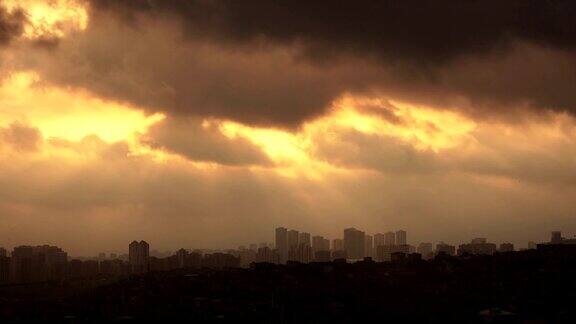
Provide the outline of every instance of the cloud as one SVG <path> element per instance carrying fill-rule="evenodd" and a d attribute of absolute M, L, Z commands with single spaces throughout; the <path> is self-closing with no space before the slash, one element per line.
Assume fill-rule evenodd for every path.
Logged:
<path fill-rule="evenodd" d="M 455 0 L 427 1 L 375 1 L 371 0 L 351 1 L 316 1 L 312 2 L 259 0 L 247 2 L 228 0 L 205 1 L 201 0 L 144 0 L 130 1 L 90 0 L 97 16 L 99 11 L 118 12 L 123 19 L 133 22 L 135 14 L 142 13 L 157 15 L 168 14 L 180 17 L 185 23 L 187 33 L 195 38 L 199 37 L 243 43 L 261 39 L 281 44 L 301 42 L 312 57 L 330 57 L 333 52 L 349 52 L 359 55 L 408 60 L 426 64 L 446 61 L 462 55 L 491 50 L 514 38 L 532 41 L 551 47 L 572 48 L 576 43 L 576 30 L 572 24 L 576 9 L 576 5 L 570 1 L 529 2 L 523 1 L 459 1 Z"/>
<path fill-rule="evenodd" d="M 43 139 L 41 134 L 38 129 L 18 122 L 14 122 L 7 127 L 0 127 L 0 143 L 8 146 L 17 151 L 28 152 L 33 152 L 39 149 Z"/>
<path fill-rule="evenodd" d="M 23 11 L 17 10 L 12 12 L 8 12 L 2 5 L 0 2 L 0 45 L 3 46 L 7 45 L 11 40 L 20 35 L 23 31 L 23 25 L 25 21 L 25 16 Z"/>
<path fill-rule="evenodd" d="M 217 125 L 205 124 L 205 126 L 198 120 L 169 118 L 151 127 L 141 141 L 145 144 L 157 149 L 164 149 L 168 151 L 182 155 L 193 161 L 211 162 L 225 165 L 236 166 L 263 165 L 269 165 L 271 162 L 261 149 L 242 137 L 230 138 L 223 135 Z"/>

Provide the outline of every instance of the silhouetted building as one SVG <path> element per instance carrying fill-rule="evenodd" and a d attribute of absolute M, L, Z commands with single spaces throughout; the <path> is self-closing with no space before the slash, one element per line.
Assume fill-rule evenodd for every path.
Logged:
<path fill-rule="evenodd" d="M 247 268 L 249 267 L 252 262 L 256 262 L 256 254 L 253 250 L 249 250 L 245 249 L 240 251 L 239 255 L 240 261 L 240 267 Z M 286 259 L 287 257 L 287 251 L 286 253 Z M 284 262 L 285 264 L 285 259 Z"/>
<path fill-rule="evenodd" d="M 135 274 L 144 273 L 149 271 L 149 246 L 147 242 L 143 241 L 138 242 L 134 240 L 129 246 L 129 261 L 131 272 Z"/>
<path fill-rule="evenodd" d="M 7 284 L 10 280 L 10 258 L 6 256 L 0 256 L 0 284 Z"/>
<path fill-rule="evenodd" d="M 312 258 L 313 254 L 311 246 L 305 243 L 302 243 L 295 247 L 291 247 L 289 252 L 288 261 L 295 261 L 303 263 L 308 263 L 312 261 Z"/>
<path fill-rule="evenodd" d="M 361 231 L 354 228 L 349 228 L 344 230 L 344 249 L 349 259 L 363 259 L 365 255 L 365 232 Z"/>
<path fill-rule="evenodd" d="M 560 231 L 552 231 L 551 234 L 551 238 L 550 243 L 555 244 L 559 244 L 561 243 L 563 239 Z"/>
<path fill-rule="evenodd" d="M 22 283 L 61 279 L 66 275 L 67 258 L 67 254 L 59 248 L 55 246 L 44 245 L 42 246 L 24 246 L 14 247 L 10 261 L 10 273 L 11 281 L 17 283 Z"/>
<path fill-rule="evenodd" d="M 343 239 L 333 239 L 332 242 L 332 250 L 335 251 L 343 251 L 344 249 L 344 244 Z"/>
<path fill-rule="evenodd" d="M 496 244 L 492 243 L 488 243 L 485 238 L 476 238 L 471 241 L 471 243 L 465 244 L 460 245 L 457 251 L 458 255 L 469 254 L 473 254 L 492 255 L 496 250 Z"/>
<path fill-rule="evenodd" d="M 0 257 L 5 257 L 9 256 L 7 254 L 7 250 L 4 248 L 0 247 Z"/>
<path fill-rule="evenodd" d="M 257 253 L 255 262 L 262 263 L 264 262 L 269 263 L 278 264 L 279 262 L 279 256 L 275 249 L 274 251 L 268 247 L 262 247 L 264 248 L 259 248 Z"/>
<path fill-rule="evenodd" d="M 406 231 L 402 230 L 400 230 L 396 232 L 396 245 L 406 245 L 407 243 L 407 235 Z"/>
<path fill-rule="evenodd" d="M 178 263 L 178 268 L 184 268 L 188 265 L 186 263 L 188 256 L 188 250 L 187 252 L 184 248 L 180 249 L 176 252 L 176 256 Z"/>
<path fill-rule="evenodd" d="M 329 262 L 332 260 L 332 256 L 330 251 L 328 250 L 321 250 L 323 251 L 319 251 L 315 252 L 314 257 L 314 261 L 317 262 Z"/>
<path fill-rule="evenodd" d="M 374 241 L 373 243 L 374 249 L 375 252 L 378 246 L 382 246 L 386 244 L 385 241 L 385 234 L 379 233 L 378 233 L 374 235 Z"/>
<path fill-rule="evenodd" d="M 325 250 L 324 245 L 323 247 L 324 242 L 324 238 L 321 236 L 313 236 L 312 239 L 312 247 L 313 253 L 317 253 L 316 252 Z"/>
<path fill-rule="evenodd" d="M 421 254 L 422 258 L 426 260 L 433 258 L 433 248 L 432 243 L 420 243 L 417 249 L 417 252 Z"/>
<path fill-rule="evenodd" d="M 275 229 L 275 245 L 278 252 L 279 256 L 280 263 L 284 264 L 286 262 L 288 254 L 288 240 L 287 229 L 283 227 L 280 227 Z"/>
<path fill-rule="evenodd" d="M 447 244 L 443 242 L 441 242 L 436 245 L 436 254 L 445 254 L 450 256 L 454 256 L 456 253 L 456 247 L 452 245 Z"/>
<path fill-rule="evenodd" d="M 342 250 L 335 250 L 333 251 L 332 252 L 332 260 L 347 259 L 347 256 L 346 251 Z"/>
<path fill-rule="evenodd" d="M 374 255 L 373 238 L 373 237 L 369 235 L 365 235 L 365 257 L 370 257 L 371 259 Z"/>
<path fill-rule="evenodd" d="M 514 245 L 511 243 L 502 243 L 499 248 L 499 252 L 510 252 L 514 251 Z"/>
<path fill-rule="evenodd" d="M 310 233 L 309 233 L 301 232 L 303 233 L 299 233 L 298 244 L 299 244 L 303 243 L 308 245 L 311 246 L 311 237 Z"/>
<path fill-rule="evenodd" d="M 536 242 L 530 241 L 528 243 L 528 249 L 536 249 L 537 247 L 537 246 Z"/>
<path fill-rule="evenodd" d="M 396 243 L 395 233 L 393 232 L 388 232 L 386 233 L 385 234 L 385 245 L 395 245 Z"/>
<path fill-rule="evenodd" d="M 299 232 L 296 230 L 289 230 L 287 234 L 288 248 L 289 249 L 293 247 L 297 247 L 299 242 Z"/>

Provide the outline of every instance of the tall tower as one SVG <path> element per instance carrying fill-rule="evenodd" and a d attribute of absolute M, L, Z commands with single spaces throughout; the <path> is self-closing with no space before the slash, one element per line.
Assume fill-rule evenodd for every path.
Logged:
<path fill-rule="evenodd" d="M 406 231 L 402 230 L 400 230 L 396 232 L 396 245 L 406 245 L 407 243 L 407 235 Z"/>
<path fill-rule="evenodd" d="M 287 258 L 288 254 L 288 242 L 287 229 L 283 227 L 280 227 L 275 229 L 275 245 L 279 255 L 280 263 L 286 263 Z"/>
<path fill-rule="evenodd" d="M 562 238 L 561 233 L 560 231 L 552 231 L 551 234 L 551 239 L 550 243 L 554 244 L 558 244 L 562 242 Z"/>
<path fill-rule="evenodd" d="M 299 232 L 295 230 L 289 230 L 287 233 L 288 250 L 289 249 L 293 247 L 297 247 L 299 242 Z"/>
<path fill-rule="evenodd" d="M 385 245 L 389 246 L 397 244 L 396 243 L 396 237 L 394 232 L 389 232 L 385 233 Z"/>
<path fill-rule="evenodd" d="M 299 233 L 299 237 L 298 242 L 300 244 L 306 244 L 309 246 L 311 246 L 311 237 L 310 233 L 301 232 L 303 233 Z"/>
<path fill-rule="evenodd" d="M 344 230 L 344 249 L 348 258 L 351 259 L 362 259 L 365 254 L 365 233 L 354 228 L 349 228 Z"/>

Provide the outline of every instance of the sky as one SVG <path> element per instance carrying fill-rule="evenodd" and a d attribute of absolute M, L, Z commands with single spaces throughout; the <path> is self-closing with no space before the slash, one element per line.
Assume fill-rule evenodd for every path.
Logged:
<path fill-rule="evenodd" d="M 525 248 L 528 241 L 545 241 L 552 230 L 562 230 L 567 237 L 576 234 L 576 6 L 573 1 L 358 0 L 354 1 L 224 0 L 0 0 L 0 247 L 45 243 L 61 246 L 72 255 L 94 255 L 100 252 L 126 252 L 129 241 L 145 239 L 157 251 L 183 248 L 230 248 L 251 243 L 273 242 L 274 227 L 282 226 L 338 239 L 345 227 L 356 227 L 370 234 L 405 229 L 410 243 L 446 241 L 455 245 L 479 236 Z"/>

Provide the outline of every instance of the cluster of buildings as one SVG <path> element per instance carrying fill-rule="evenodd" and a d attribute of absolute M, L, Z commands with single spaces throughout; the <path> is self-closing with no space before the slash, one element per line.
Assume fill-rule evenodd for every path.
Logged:
<path fill-rule="evenodd" d="M 514 245 L 510 243 L 503 243 L 498 246 L 484 238 L 476 238 L 458 247 L 441 242 L 434 247 L 432 243 L 420 243 L 417 247 L 407 244 L 407 231 L 401 230 L 371 235 L 355 228 L 344 229 L 342 238 L 329 239 L 322 236 L 313 236 L 309 233 L 281 227 L 275 229 L 275 243 L 250 244 L 248 248 L 241 246 L 237 250 L 214 251 L 181 249 L 173 253 L 169 252 L 163 255 L 156 253 L 151 256 L 149 243 L 142 241 L 132 241 L 128 247 L 128 254 L 118 255 L 113 253 L 107 258 L 103 252 L 97 258 L 87 259 L 70 259 L 65 251 L 58 247 L 46 245 L 38 246 L 17 246 L 9 255 L 6 249 L 0 248 L 0 284 L 38 282 L 60 280 L 68 278 L 117 277 L 154 271 L 164 271 L 185 268 L 198 269 L 202 268 L 219 269 L 239 267 L 248 267 L 253 263 L 285 264 L 289 262 L 309 263 L 314 262 L 328 262 L 336 260 L 358 261 L 367 258 L 380 262 L 400 260 L 406 258 L 428 260 L 440 254 L 452 256 L 477 255 L 491 255 L 497 252 L 514 252 Z M 560 246 L 569 247 L 576 246 L 576 239 L 567 239 L 558 231 L 553 231 L 549 242 L 540 244 L 529 242 L 529 249 L 543 249 Z"/>

